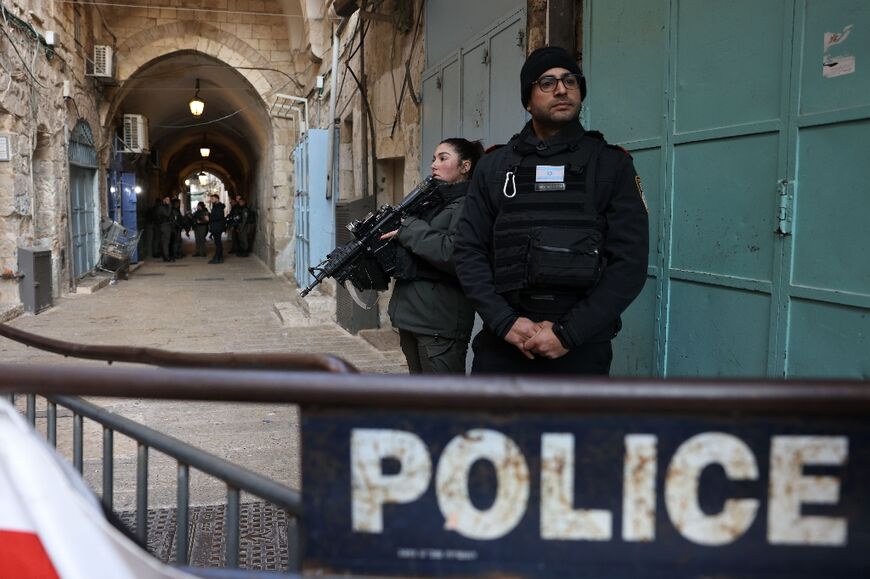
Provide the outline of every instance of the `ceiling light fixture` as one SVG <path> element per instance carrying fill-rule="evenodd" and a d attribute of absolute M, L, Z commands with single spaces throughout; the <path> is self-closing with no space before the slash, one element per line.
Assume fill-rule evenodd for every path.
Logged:
<path fill-rule="evenodd" d="M 203 135 L 203 143 L 201 147 L 200 148 L 200 153 L 203 158 L 205 158 L 209 157 L 210 153 L 210 149 L 207 145 L 206 136 L 205 132 Z"/>
<path fill-rule="evenodd" d="M 205 103 L 199 97 L 200 83 L 199 79 L 196 79 L 196 88 L 194 97 L 189 103 L 190 112 L 193 116 L 197 117 L 201 116 L 204 110 Z"/>

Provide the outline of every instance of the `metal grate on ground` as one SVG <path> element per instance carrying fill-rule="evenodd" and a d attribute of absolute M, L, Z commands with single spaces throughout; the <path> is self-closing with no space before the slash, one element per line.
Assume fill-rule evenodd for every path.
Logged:
<path fill-rule="evenodd" d="M 240 545 L 239 564 L 241 569 L 270 571 L 275 570 L 284 571 L 288 568 L 287 513 L 269 503 L 263 502 L 241 503 L 240 510 Z M 208 505 L 189 508 L 190 527 L 188 541 L 190 567 L 225 567 L 224 543 L 225 505 Z M 176 564 L 176 509 L 172 508 L 148 509 L 148 551 L 163 563 Z M 135 527 L 135 511 L 119 513 L 119 518 L 132 531 Z"/>

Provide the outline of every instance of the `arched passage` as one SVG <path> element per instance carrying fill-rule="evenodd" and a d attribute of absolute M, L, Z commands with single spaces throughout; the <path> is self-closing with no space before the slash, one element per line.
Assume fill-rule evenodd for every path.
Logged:
<path fill-rule="evenodd" d="M 123 126 L 123 114 L 136 114 L 146 117 L 149 129 L 149 154 L 124 155 L 126 165 L 133 165 L 145 186 L 142 207 L 146 211 L 157 197 L 179 194 L 184 188 L 183 182 L 193 171 L 206 170 L 218 176 L 232 194 L 244 196 L 250 205 L 266 218 L 260 221 L 255 251 L 273 268 L 281 268 L 274 258 L 287 243 L 276 236 L 270 214 L 276 207 L 274 189 L 281 185 L 287 191 L 285 159 L 278 155 L 286 148 L 275 145 L 287 138 L 275 135 L 285 132 L 283 119 L 274 119 L 270 116 L 260 88 L 253 85 L 249 77 L 226 62 L 194 50 L 179 50 L 158 57 L 144 64 L 130 75 L 116 91 L 107 113 L 107 129 Z M 199 81 L 199 96 L 206 103 L 203 115 L 194 118 L 188 106 Z M 206 144 L 210 151 L 208 158 L 201 156 L 200 150 Z M 279 208 L 288 202 L 277 196 Z"/>

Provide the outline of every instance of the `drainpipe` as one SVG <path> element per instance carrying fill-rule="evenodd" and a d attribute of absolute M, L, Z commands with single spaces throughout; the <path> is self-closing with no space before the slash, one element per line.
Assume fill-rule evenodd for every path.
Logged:
<path fill-rule="evenodd" d="M 71 166 L 69 158 L 69 128 L 64 123 L 63 142 L 63 149 L 66 159 L 66 169 L 67 191 L 65 202 L 67 211 L 67 241 L 68 245 L 65 257 L 66 264 L 69 277 L 69 292 L 72 293 L 76 292 L 77 286 L 74 268 L 74 241 L 72 229 L 73 219 L 71 203 L 71 177 L 70 179 Z"/>
<path fill-rule="evenodd" d="M 332 232 L 332 244 L 335 244 L 334 232 L 335 214 L 335 206 L 337 198 L 336 184 L 337 180 L 334 173 L 337 156 L 338 146 L 336 131 L 340 121 L 336 118 L 336 103 L 338 56 L 338 33 L 335 21 L 332 22 L 332 56 L 330 86 L 329 111 L 328 116 L 329 121 L 328 144 L 329 163 L 327 171 L 327 196 L 331 199 L 332 217 L 330 225 Z"/>
<path fill-rule="evenodd" d="M 327 195 L 332 198 L 332 203 L 333 211 L 335 208 L 335 182 L 333 172 L 335 165 L 338 160 L 338 147 L 335 141 L 335 130 L 338 125 L 338 120 L 335 116 L 335 93 L 338 89 L 338 28 L 333 21 L 332 26 L 332 68 L 330 69 L 329 90 L 329 133 L 326 138 L 327 148 L 329 156 L 329 166 L 326 171 L 326 181 L 328 185 L 326 192 Z"/>
<path fill-rule="evenodd" d="M 296 96 L 281 94 L 275 94 L 276 97 L 302 103 L 304 104 L 304 119 L 299 123 L 300 133 L 300 137 L 303 132 L 307 131 L 308 113 L 308 100 L 305 98 Z M 298 110 L 295 106 L 294 109 Z"/>
<path fill-rule="evenodd" d="M 298 136 L 300 140 L 304 134 L 308 129 L 306 120 L 307 114 L 307 106 L 304 111 L 302 106 L 294 106 L 293 109 L 297 114 Z"/>

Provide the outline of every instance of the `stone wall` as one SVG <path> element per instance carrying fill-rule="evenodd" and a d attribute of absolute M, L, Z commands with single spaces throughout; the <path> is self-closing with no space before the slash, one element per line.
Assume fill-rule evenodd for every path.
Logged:
<path fill-rule="evenodd" d="M 51 0 L 2 0 L 9 20 L 0 24 L 0 133 L 7 136 L 12 159 L 0 162 L 0 273 L 11 279 L 0 279 L 0 304 L 20 302 L 16 280 L 18 246 L 49 248 L 52 252 L 53 288 L 56 297 L 74 286 L 70 254 L 68 138 L 80 118 L 90 125 L 100 161 L 93 198 L 100 216 L 106 213 L 105 171 L 125 80 L 150 61 L 184 49 L 198 51 L 237 69 L 255 89 L 266 125 L 257 129 L 257 167 L 250 179 L 259 212 L 256 252 L 276 271 L 288 270 L 293 263 L 292 167 L 288 158 L 296 139 L 296 125 L 285 119 L 269 119 L 268 112 L 276 93 L 300 94 L 301 90 L 288 78 L 293 76 L 301 87 L 311 87 L 319 58 L 314 49 L 322 50 L 322 39 L 308 40 L 310 30 L 322 33 L 323 3 L 292 0 L 217 0 L 208 3 L 155 0 L 135 0 L 143 7 L 82 5 Z M 114 47 L 119 88 L 104 87 L 85 75 L 86 62 L 95 43 Z M 55 31 L 58 44 L 48 51 L 43 41 L 47 30 Z M 145 182 L 160 187 L 162 175 L 141 175 Z M 69 88 L 69 98 L 63 98 L 64 80 Z"/>
<path fill-rule="evenodd" d="M 11 160 L 0 162 L 0 271 L 8 276 L 18 271 L 18 247 L 50 249 L 52 253 L 52 286 L 55 297 L 69 288 L 71 274 L 68 247 L 68 199 L 67 138 L 78 119 L 84 119 L 98 133 L 98 94 L 84 76 L 85 66 L 81 46 L 89 44 L 97 19 L 89 9 L 56 2 L 16 0 L 2 0 L 8 16 L 0 26 L 0 132 L 8 137 Z M 18 281 L 14 279 L 0 279 L 0 304 L 18 303 L 19 299 Z M 46 46 L 45 33 L 50 30 L 56 32 L 56 46 Z M 70 98 L 65 99 L 62 92 L 64 81 L 69 81 Z"/>

